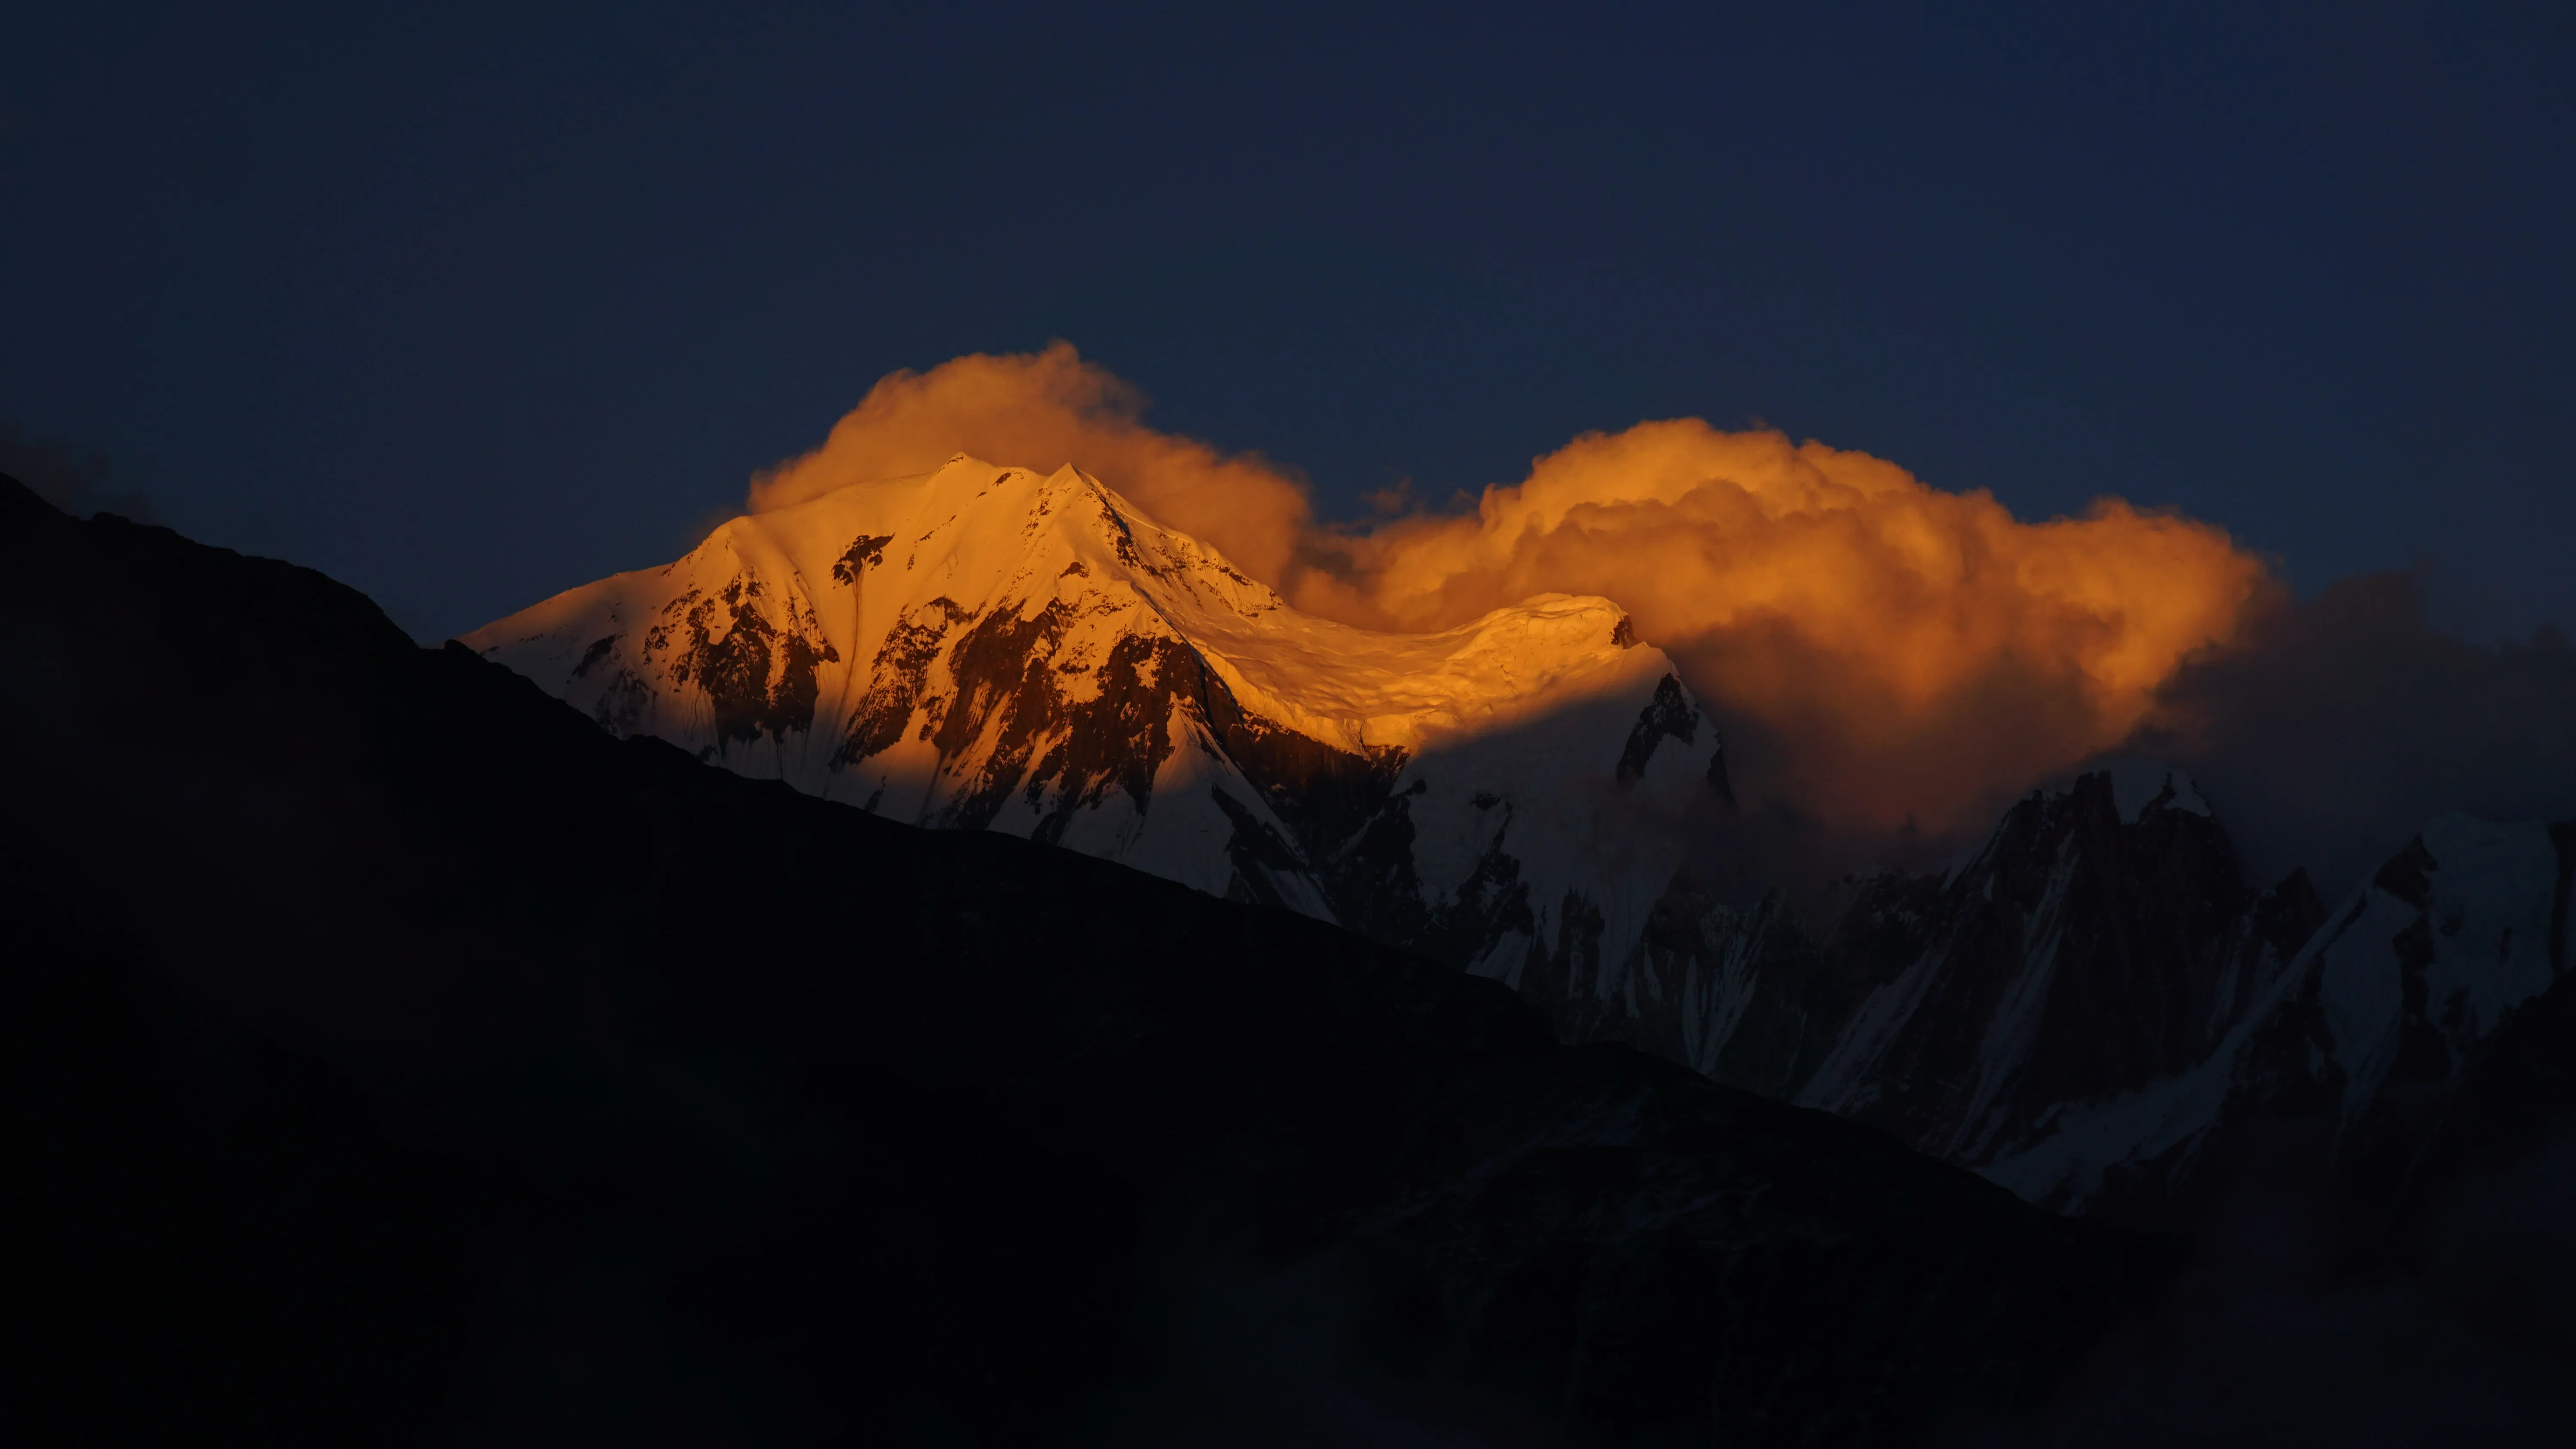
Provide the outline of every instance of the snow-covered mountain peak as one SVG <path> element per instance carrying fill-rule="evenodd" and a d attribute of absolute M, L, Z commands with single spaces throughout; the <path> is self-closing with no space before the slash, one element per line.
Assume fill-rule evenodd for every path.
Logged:
<path fill-rule="evenodd" d="M 1624 611 L 1607 599 L 1545 593 L 1445 632 L 1413 635 L 1372 632 L 1297 613 L 1270 587 L 1247 577 L 1210 545 L 1160 525 L 1110 487 L 1069 465 L 1043 476 L 961 455 L 931 474 L 856 484 L 782 511 L 733 519 L 664 573 L 711 574 L 785 564 L 809 579 L 819 573 L 866 592 L 857 572 L 882 570 L 899 539 L 902 575 L 964 605 L 1010 601 L 1025 620 L 1057 602 L 1088 617 L 1123 604 L 1140 606 L 1145 616 L 1119 622 L 1210 645 L 1213 665 L 1245 706 L 1342 750 L 1416 749 L 1523 720 L 1580 697 L 1644 678 L 1648 690 L 1672 667 L 1660 651 L 1636 647 Z M 895 621 L 863 607 L 855 636 L 863 653 L 881 642 Z"/>
<path fill-rule="evenodd" d="M 1510 977 L 1527 951 L 1627 950 L 1681 857 L 1680 820 L 1724 800 L 1718 740 L 1663 653 L 1635 640 L 1625 612 L 1606 599 L 1543 594 L 1439 634 L 1381 634 L 1305 615 L 1201 541 L 1158 523 L 1101 481 L 1069 465 L 1046 475 L 960 456 L 927 474 L 854 484 L 785 509 L 730 520 L 677 562 L 584 585 L 474 633 L 470 645 L 539 681 L 619 733 L 659 735 L 727 767 L 922 824 L 1010 830 L 1127 862 L 1213 891 L 1276 901 Z"/>

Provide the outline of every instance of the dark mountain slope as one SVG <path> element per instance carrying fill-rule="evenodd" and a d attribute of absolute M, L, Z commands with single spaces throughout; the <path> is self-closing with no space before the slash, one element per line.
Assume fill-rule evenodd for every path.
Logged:
<path fill-rule="evenodd" d="M 11 1415 L 37 1439 L 766 1443 L 1342 1442 L 1881 1443 L 1912 1439 L 1946 1413 L 2030 1399 L 2171 1270 L 2169 1245 L 2051 1217 L 1863 1128 L 1733 1091 L 1621 1047 L 1562 1048 L 1511 992 L 1284 912 L 1230 904 L 1114 865 L 996 835 L 922 832 L 702 766 L 664 744 L 621 740 L 463 649 L 417 650 L 361 597 L 315 574 L 106 518 L 80 524 L 0 481 L 0 898 L 13 1181 L 22 1186 Z"/>

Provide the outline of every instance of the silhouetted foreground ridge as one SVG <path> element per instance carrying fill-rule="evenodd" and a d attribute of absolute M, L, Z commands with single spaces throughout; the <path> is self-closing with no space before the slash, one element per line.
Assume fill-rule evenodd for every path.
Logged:
<path fill-rule="evenodd" d="M 1945 1416 L 2030 1399 L 2170 1270 L 2167 1244 L 2048 1216 L 1867 1129 L 1730 1090 L 1620 1046 L 1564 1048 L 1511 992 L 1283 911 L 1232 904 L 1107 863 L 1001 836 L 917 830 L 708 767 L 652 740 L 622 740 L 464 649 L 418 650 L 362 597 L 315 574 L 108 518 L 77 523 L 0 480 L 0 652 L 12 1177 L 24 1202 L 16 1416 L 32 1443 L 83 1439 L 759 1443 L 1347 1442 L 1880 1443 L 1911 1440 Z"/>

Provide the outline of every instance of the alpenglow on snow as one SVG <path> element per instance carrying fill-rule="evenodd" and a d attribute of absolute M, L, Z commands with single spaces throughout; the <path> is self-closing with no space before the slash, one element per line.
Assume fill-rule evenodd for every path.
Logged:
<path fill-rule="evenodd" d="M 1727 802 L 1720 740 L 1664 653 L 1634 638 L 1624 611 L 1602 598 L 1541 595 L 1441 634 L 1377 634 L 1301 614 L 1201 542 L 1155 523 L 1099 481 L 1069 466 L 1048 475 L 958 457 L 930 474 L 853 485 L 786 509 L 733 519 L 672 565 L 601 579 L 484 627 L 465 640 L 625 735 L 656 735 L 727 768 L 922 826 L 999 830 L 1113 859 L 1218 895 L 1283 905 L 1511 982 L 1615 966 L 1635 954 L 1650 910 L 1682 862 L 1689 818 Z"/>

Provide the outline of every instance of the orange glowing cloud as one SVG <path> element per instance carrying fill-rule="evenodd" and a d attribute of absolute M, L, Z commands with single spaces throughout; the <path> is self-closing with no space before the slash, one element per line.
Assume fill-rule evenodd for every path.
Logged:
<path fill-rule="evenodd" d="M 1000 465 L 1051 471 L 1068 462 L 1108 482 L 1157 521 L 1209 542 L 1244 569 L 1268 581 L 1284 577 L 1311 517 L 1304 486 L 1255 455 L 1225 455 L 1206 443 L 1149 429 L 1140 420 L 1146 400 L 1138 390 L 1058 341 L 1037 354 L 971 354 L 922 373 L 899 371 L 884 378 L 834 428 L 822 447 L 754 478 L 748 503 L 755 512 L 784 507 L 856 482 L 930 472 L 961 451 Z"/>
<path fill-rule="evenodd" d="M 975 356 L 881 381 L 818 450 L 755 481 L 752 505 L 776 508 L 861 479 L 925 471 L 957 452 L 1043 469 L 1070 461 L 1109 482 L 1159 521 L 1205 538 L 1308 612 L 1381 630 L 1438 630 L 1543 591 L 1606 595 L 1630 610 L 1640 637 L 1666 648 L 1719 719 L 1754 791 L 1841 826 L 1974 826 L 2003 798 L 2123 741 L 2189 655 L 2231 637 L 2252 603 L 2272 587 L 2263 564 L 2210 525 L 2105 499 L 2082 517 L 2023 523 L 1984 492 L 1946 493 L 1881 459 L 1767 432 L 1725 433 L 1697 420 L 1660 421 L 1582 438 L 1537 461 L 1525 482 L 1486 489 L 1473 515 L 1417 515 L 1355 528 L 1317 528 L 1301 485 L 1264 461 L 1148 429 L 1136 391 L 1060 343 L 1034 356 Z"/>
<path fill-rule="evenodd" d="M 1728 433 L 1682 419 L 1587 436 L 1538 461 L 1525 483 L 1487 489 L 1472 517 L 1414 517 L 1310 546 L 1341 563 L 1294 580 L 1290 597 L 1309 611 L 1384 628 L 1442 628 L 1538 590 L 1607 594 L 1629 609 L 1640 633 L 1680 658 L 1698 692 L 1762 734 L 1789 767 L 1781 784 L 1804 807 L 1857 823 L 1947 825 L 2127 737 L 2187 655 L 2229 635 L 2266 580 L 2265 567 L 2213 526 L 2104 499 L 2081 518 L 2022 523 L 1984 492 L 1945 493 L 1880 459 L 1766 432 Z"/>

